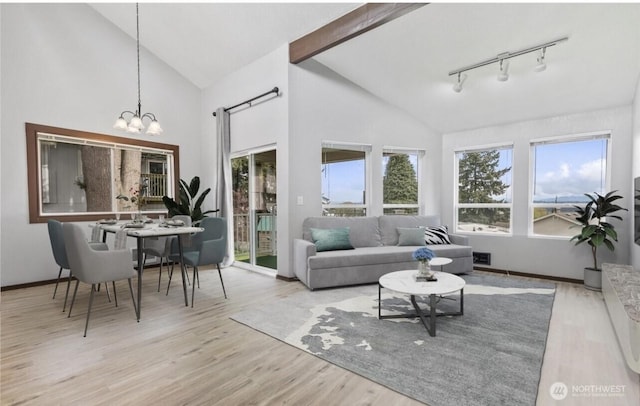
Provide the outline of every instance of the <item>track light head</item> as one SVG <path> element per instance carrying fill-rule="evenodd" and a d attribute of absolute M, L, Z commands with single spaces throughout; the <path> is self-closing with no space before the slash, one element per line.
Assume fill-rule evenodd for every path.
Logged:
<path fill-rule="evenodd" d="M 457 82 L 453 85 L 453 89 L 456 93 L 460 93 L 462 90 L 462 88 L 463 84 L 467 77 L 467 75 L 460 72 L 458 73 Z"/>
<path fill-rule="evenodd" d="M 508 69 L 509 65 L 509 61 L 508 59 L 506 60 L 502 59 L 501 61 L 500 59 L 500 70 L 498 75 L 497 76 L 497 80 L 500 81 L 507 81 L 509 78 Z"/>
<path fill-rule="evenodd" d="M 546 70 L 545 53 L 546 55 L 546 47 L 541 49 L 539 54 L 537 58 L 537 64 L 534 68 L 535 73 L 536 72 L 541 72 L 545 70 Z"/>

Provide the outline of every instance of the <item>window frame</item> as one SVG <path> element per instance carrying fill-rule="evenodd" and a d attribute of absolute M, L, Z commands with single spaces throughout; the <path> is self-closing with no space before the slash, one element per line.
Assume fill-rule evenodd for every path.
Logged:
<path fill-rule="evenodd" d="M 361 204 L 321 204 L 321 216 L 326 216 L 324 211 L 332 209 L 360 209 L 364 210 L 364 216 L 370 215 L 370 209 L 371 182 L 371 160 L 372 144 L 356 143 L 323 140 L 321 143 L 321 155 L 320 176 L 322 177 L 322 166 L 324 165 L 322 155 L 325 148 L 345 150 L 352 151 L 364 152 L 364 173 L 365 177 L 364 184 L 364 202 Z M 320 194 L 322 198 L 322 178 L 321 179 Z"/>
<path fill-rule="evenodd" d="M 535 234 L 533 224 L 535 208 L 573 208 L 576 203 L 534 203 L 535 173 L 535 146 L 547 144 L 561 144 L 602 139 L 607 140 L 606 151 L 606 160 L 604 182 L 604 188 L 607 192 L 611 186 L 611 165 L 612 143 L 612 130 L 601 130 L 592 132 L 576 134 L 563 135 L 533 139 L 529 141 L 529 186 L 527 216 L 527 236 L 533 238 L 564 240 L 570 240 L 572 236 L 540 234 Z M 580 233 L 577 229 L 575 234 Z"/>
<path fill-rule="evenodd" d="M 423 215 L 424 200 L 422 194 L 422 178 L 421 169 L 424 163 L 424 158 L 426 155 L 426 149 L 403 147 L 383 146 L 382 151 L 382 158 L 381 162 L 384 162 L 385 153 L 410 154 L 414 154 L 417 156 L 416 165 L 416 178 L 418 186 L 417 195 L 417 204 L 388 204 L 384 203 L 384 176 L 385 166 L 382 167 L 382 177 L 383 181 L 382 192 L 382 205 L 383 215 L 385 209 L 417 209 L 417 215 Z M 411 214 L 393 214 L 396 215 L 413 215 Z"/>
<path fill-rule="evenodd" d="M 457 234 L 491 236 L 514 236 L 513 215 L 513 204 L 515 192 L 515 187 L 513 181 L 513 176 L 515 167 L 514 156 L 514 142 L 507 143 L 488 144 L 476 146 L 460 148 L 453 151 L 454 157 L 454 198 L 453 219 L 454 231 L 450 231 Z M 510 185 L 511 189 L 511 198 L 509 203 L 459 203 L 459 188 L 460 184 L 459 177 L 459 154 L 471 152 L 479 152 L 491 150 L 504 150 L 507 149 L 511 150 L 511 167 L 510 172 L 512 181 Z M 468 208 L 509 208 L 509 231 L 505 233 L 497 233 L 481 231 L 465 231 L 459 229 L 459 210 Z"/>

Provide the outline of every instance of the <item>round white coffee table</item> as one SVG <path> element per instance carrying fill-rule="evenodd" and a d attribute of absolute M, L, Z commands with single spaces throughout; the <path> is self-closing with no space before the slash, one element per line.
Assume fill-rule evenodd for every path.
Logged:
<path fill-rule="evenodd" d="M 404 318 L 412 318 L 419 317 L 427 330 L 431 336 L 436 336 L 436 318 L 444 316 L 458 316 L 463 315 L 463 290 L 466 282 L 461 278 L 455 275 L 444 272 L 435 272 L 436 281 L 415 281 L 416 270 L 406 270 L 388 273 L 382 276 L 379 280 L 379 319 Z M 381 296 L 381 289 L 384 288 L 404 294 L 410 295 L 410 299 L 416 313 L 388 315 L 381 315 L 381 309 L 382 305 Z M 444 295 L 454 294 L 460 290 L 460 305 L 459 312 L 446 312 L 436 313 L 436 306 L 440 298 L 444 298 Z M 419 307 L 414 296 L 429 296 L 429 313 L 427 314 Z"/>
<path fill-rule="evenodd" d="M 454 261 L 450 258 L 442 257 L 435 257 L 429 261 L 431 267 L 432 266 L 440 266 L 440 270 L 442 271 L 442 267 L 449 264 L 453 262 Z"/>

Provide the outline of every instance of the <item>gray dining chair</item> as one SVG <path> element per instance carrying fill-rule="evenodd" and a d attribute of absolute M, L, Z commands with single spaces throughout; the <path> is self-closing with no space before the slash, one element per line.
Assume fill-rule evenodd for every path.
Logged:
<path fill-rule="evenodd" d="M 160 265 L 158 281 L 158 293 L 160 290 L 162 274 L 163 262 L 166 258 L 167 266 L 167 272 L 170 276 L 170 271 L 168 266 L 170 261 L 171 247 L 172 241 L 178 237 L 174 236 L 169 237 L 159 237 L 156 239 L 145 238 L 144 240 L 143 255 L 144 253 L 143 265 L 144 269 L 148 255 L 160 258 Z M 185 226 L 190 227 L 191 225 L 191 217 L 187 215 L 177 215 L 170 218 L 173 220 L 181 220 Z M 170 266 L 173 270 L 173 261 Z"/>
<path fill-rule="evenodd" d="M 62 223 L 56 220 L 48 220 L 48 232 L 54 258 L 57 265 L 59 266 L 59 270 L 53 294 L 53 299 L 55 299 L 56 293 L 63 269 L 70 269 L 65 247 L 65 244 L 63 234 L 63 227 Z M 102 242 L 90 242 L 89 245 L 92 249 L 104 251 L 108 250 L 107 244 Z M 72 275 L 70 271 L 67 281 L 67 285 L 63 307 L 63 312 L 65 312 Z M 108 286 L 105 285 L 105 289 L 110 300 Z"/>
<path fill-rule="evenodd" d="M 196 233 L 191 236 L 190 246 L 183 249 L 183 264 L 193 267 L 192 302 L 191 307 L 194 307 L 194 300 L 196 280 L 198 280 L 198 267 L 206 265 L 216 265 L 219 275 L 225 299 L 227 299 L 226 292 L 220 268 L 220 263 L 222 263 L 227 253 L 227 223 L 225 218 L 217 217 L 207 217 L 202 220 L 199 225 L 204 231 Z M 175 262 L 180 262 L 180 256 L 177 252 L 177 239 L 172 245 L 172 250 L 171 259 Z"/>
<path fill-rule="evenodd" d="M 115 305 L 118 306 L 115 281 L 127 279 L 133 303 L 134 311 L 137 314 L 131 279 L 138 274 L 133 267 L 130 250 L 123 250 L 101 251 L 93 250 L 85 238 L 83 230 L 80 226 L 70 223 L 64 223 L 63 228 L 64 241 L 71 272 L 77 280 L 68 315 L 70 318 L 80 281 L 91 285 L 87 315 L 84 332 L 85 338 L 87 333 L 94 293 L 101 283 L 112 282 Z"/>

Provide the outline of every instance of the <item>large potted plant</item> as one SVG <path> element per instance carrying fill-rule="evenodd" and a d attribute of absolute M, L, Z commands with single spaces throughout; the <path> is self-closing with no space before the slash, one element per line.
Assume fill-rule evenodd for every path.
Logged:
<path fill-rule="evenodd" d="M 585 242 L 590 246 L 593 260 L 593 267 L 588 267 L 584 268 L 584 285 L 587 289 L 596 290 L 601 290 L 602 282 L 601 270 L 598 266 L 597 253 L 597 249 L 602 245 L 606 246 L 609 250 L 614 251 L 614 242 L 618 241 L 617 233 L 613 225 L 607 221 L 609 218 L 622 220 L 622 217 L 612 214 L 622 210 L 628 210 L 613 203 L 617 200 L 622 198 L 622 196 L 614 194 L 618 191 L 612 191 L 603 196 L 597 193 L 589 194 L 585 194 L 590 200 L 584 207 L 576 206 L 578 216 L 576 220 L 581 223 L 581 232 L 570 239 L 575 242 L 575 246 Z"/>
<path fill-rule="evenodd" d="M 207 188 L 198 196 L 200 185 L 200 180 L 198 176 L 194 176 L 188 185 L 184 180 L 180 179 L 180 183 L 179 200 L 177 201 L 167 196 L 163 196 L 162 200 L 168 211 L 169 218 L 178 215 L 186 215 L 190 216 L 192 220 L 192 224 L 196 225 L 210 213 L 218 212 L 220 210 L 209 210 L 203 212 L 201 207 L 205 198 L 211 189 Z"/>

